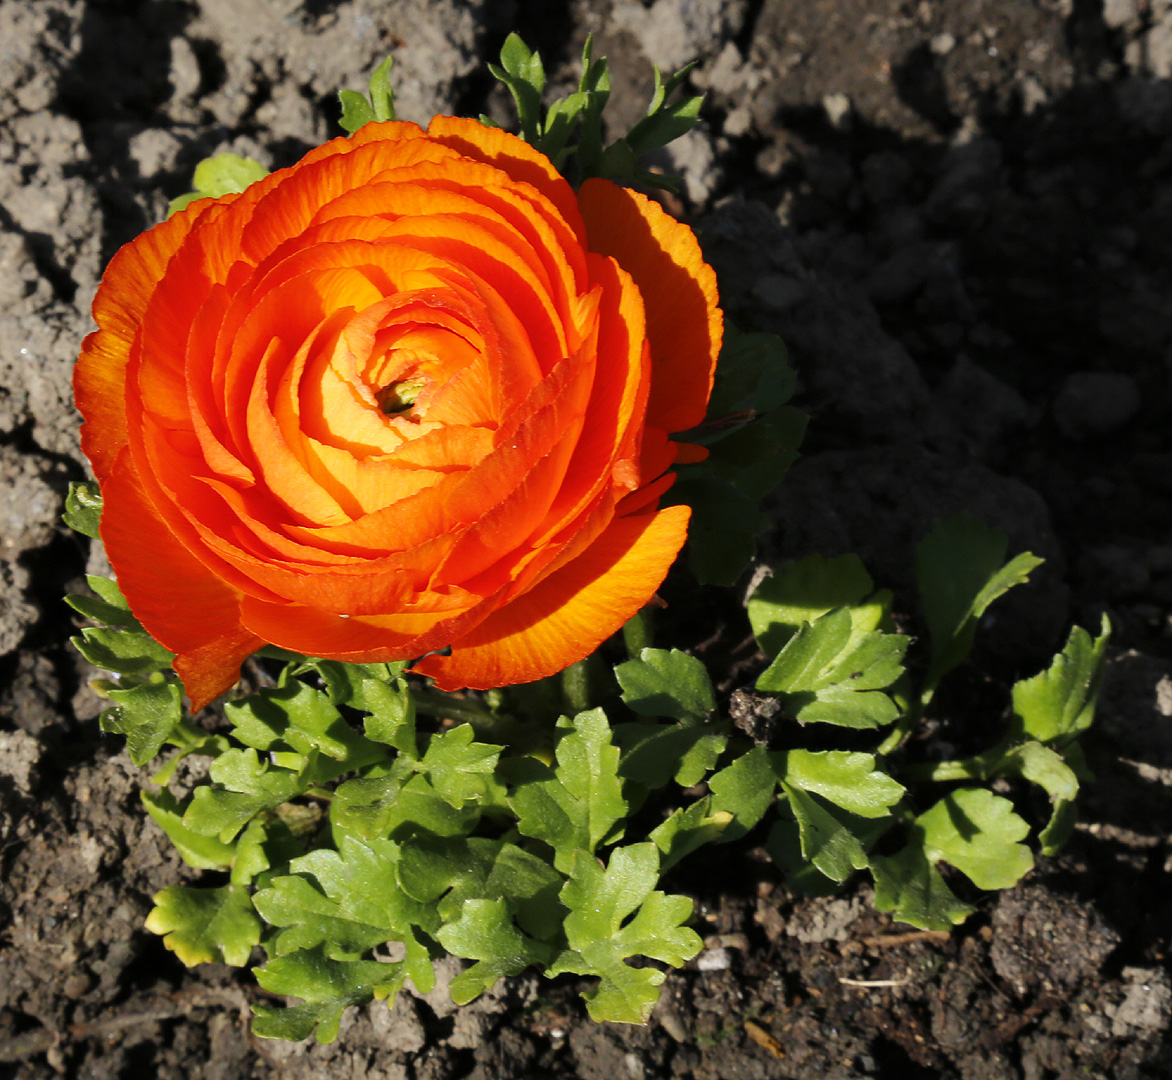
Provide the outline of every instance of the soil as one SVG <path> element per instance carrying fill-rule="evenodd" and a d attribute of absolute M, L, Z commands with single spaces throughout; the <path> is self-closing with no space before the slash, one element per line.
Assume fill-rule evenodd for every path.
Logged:
<path fill-rule="evenodd" d="M 960 1080 L 1172 1077 L 1172 792 L 1172 9 L 1164 0 L 471 0 L 0 0 L 0 1035 L 0 1077 L 342 1077 L 375 1080 L 463 1078 L 942 1078 Z M 1094 628 L 1105 611 L 1116 628 L 1098 725 L 1086 741 L 1098 782 L 1087 788 L 1073 841 L 1014 889 L 980 899 L 978 914 L 951 934 L 913 932 L 872 911 L 865 884 L 816 900 L 788 890 L 763 855 L 722 847 L 672 884 L 695 895 L 706 951 L 668 983 L 647 1028 L 590 1024 L 571 979 L 518 978 L 461 1011 L 437 993 L 349 1012 L 333 1045 L 265 1043 L 247 1032 L 251 978 L 225 966 L 186 970 L 141 924 L 155 891 L 189 874 L 137 800 L 143 775 L 98 727 L 88 671 L 66 642 L 74 627 L 60 597 L 103 557 L 57 523 L 68 481 L 85 476 L 68 382 L 101 268 L 118 246 L 161 217 L 203 156 L 230 149 L 280 167 L 336 132 L 335 89 L 356 86 L 390 50 L 401 117 L 423 121 L 437 111 L 507 118 L 505 97 L 483 70 L 514 26 L 542 49 L 554 88 L 569 86 L 587 32 L 614 66 L 614 121 L 628 125 L 647 100 L 650 66 L 699 60 L 691 81 L 708 93 L 701 127 L 659 157 L 686 182 L 674 210 L 695 225 L 720 276 L 725 308 L 741 327 L 779 332 L 800 370 L 799 402 L 813 417 L 804 456 L 769 503 L 776 524 L 764 556 L 855 551 L 903 603 L 911 583 L 911 546 L 940 515 L 967 508 L 1048 561 L 1029 586 L 994 610 L 952 708 L 963 718 L 1047 661 L 1073 622 Z"/>

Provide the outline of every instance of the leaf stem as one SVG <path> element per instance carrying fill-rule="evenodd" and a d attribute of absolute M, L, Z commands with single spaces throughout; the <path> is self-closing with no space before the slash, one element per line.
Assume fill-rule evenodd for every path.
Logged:
<path fill-rule="evenodd" d="M 650 647 L 652 643 L 652 636 L 648 607 L 639 611 L 623 625 L 622 632 L 625 646 L 631 659 L 640 659 L 643 649 Z"/>
<path fill-rule="evenodd" d="M 573 715 L 589 710 L 590 706 L 589 679 L 589 673 L 587 667 L 587 660 L 582 660 L 565 669 L 561 675 L 562 690 L 569 712 Z"/>
<path fill-rule="evenodd" d="M 461 722 L 492 725 L 497 723 L 499 718 L 490 711 L 469 699 L 459 699 L 442 692 L 426 688 L 413 687 L 411 692 L 418 713 L 435 718 L 446 718 Z"/>
<path fill-rule="evenodd" d="M 988 781 L 995 775 L 1005 758 L 1008 747 L 1002 742 L 985 751 L 965 759 L 905 764 L 900 770 L 900 777 L 913 782 L 924 781 L 940 782 L 962 780 Z"/>

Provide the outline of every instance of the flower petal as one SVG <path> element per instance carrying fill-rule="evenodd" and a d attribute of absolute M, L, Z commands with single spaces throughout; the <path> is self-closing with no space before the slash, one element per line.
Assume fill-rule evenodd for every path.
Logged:
<path fill-rule="evenodd" d="M 432 677 L 442 690 L 452 690 L 465 687 L 485 689 L 511 683 L 533 681 L 555 673 L 588 655 L 646 604 L 667 573 L 684 542 L 690 509 L 680 506 L 618 519 L 587 551 L 523 595 L 504 606 L 454 643 L 451 656 L 430 655 L 415 665 L 414 671 Z"/>
<path fill-rule="evenodd" d="M 137 618 L 156 640 L 177 654 L 174 664 L 196 712 L 238 681 L 240 663 L 266 642 L 245 629 L 240 620 L 240 596 L 196 558 L 154 513 L 129 453 L 123 450 L 103 486 L 105 500 L 100 531 L 121 588 Z"/>
<path fill-rule="evenodd" d="M 613 256 L 632 277 L 642 293 L 647 313 L 647 334 L 650 342 L 653 374 L 646 423 L 671 433 L 686 430 L 703 421 L 723 334 L 723 316 L 718 306 L 715 274 L 705 262 L 693 231 L 669 216 L 657 203 L 638 193 L 594 177 L 583 183 L 578 194 L 591 251 Z"/>

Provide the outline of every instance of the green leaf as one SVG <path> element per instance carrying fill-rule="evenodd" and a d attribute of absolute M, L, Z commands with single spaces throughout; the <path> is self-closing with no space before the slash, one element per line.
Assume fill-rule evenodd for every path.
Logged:
<path fill-rule="evenodd" d="M 507 86 L 515 101 L 521 126 L 521 135 L 528 143 L 537 146 L 541 135 L 541 99 L 545 84 L 545 76 L 540 54 L 530 50 L 517 33 L 511 33 L 506 40 L 500 54 L 501 66 L 488 65 L 491 74 Z"/>
<path fill-rule="evenodd" d="M 180 689 L 175 681 L 142 683 L 127 689 L 110 689 L 106 694 L 117 706 L 104 712 L 100 719 L 102 730 L 108 733 L 125 735 L 127 740 L 127 750 L 134 764 L 140 767 L 151 761 L 183 721 L 183 713 Z"/>
<path fill-rule="evenodd" d="M 230 877 L 231 884 L 240 887 L 248 887 L 259 877 L 272 867 L 266 848 L 268 837 L 267 824 L 261 818 L 254 818 L 249 824 L 236 842 Z"/>
<path fill-rule="evenodd" d="M 943 860 L 967 875 L 980 889 L 1001 889 L 1011 887 L 1033 867 L 1033 857 L 1028 847 L 1018 842 L 1030 832 L 1027 823 L 1015 813 L 1011 802 L 982 788 L 965 788 L 952 792 L 915 820 L 907 846 L 893 857 L 872 857 L 872 869 L 876 880 L 875 907 L 890 912 L 898 919 L 924 929 L 946 929 L 963 921 L 974 909 L 957 899 L 945 883 L 935 865 Z"/>
<path fill-rule="evenodd" d="M 227 194 L 243 192 L 249 185 L 269 175 L 268 171 L 257 161 L 232 153 L 224 153 L 202 160 L 196 167 L 193 179 L 193 191 L 171 201 L 168 210 L 168 216 L 180 211 L 193 202 L 205 198 L 218 198 Z"/>
<path fill-rule="evenodd" d="M 744 333 L 727 324 L 707 415 L 711 420 L 749 411 L 758 414 L 770 412 L 789 402 L 796 385 L 796 373 L 790 364 L 786 347 L 778 335 L 767 333 Z"/>
<path fill-rule="evenodd" d="M 141 799 L 153 820 L 163 829 L 187 864 L 197 869 L 225 869 L 230 866 L 234 857 L 235 849 L 233 845 L 223 843 L 214 837 L 199 834 L 184 826 L 182 818 L 183 808 L 168 789 L 164 788 L 156 792 L 145 789 L 140 792 Z"/>
<path fill-rule="evenodd" d="M 138 621 L 129 610 L 129 606 L 115 583 L 109 579 L 97 576 L 87 575 L 87 584 L 98 595 L 70 594 L 65 597 L 67 604 L 84 616 L 98 623 L 145 632 Z"/>
<path fill-rule="evenodd" d="M 564 923 L 568 948 L 549 967 L 549 976 L 565 972 L 600 976 L 600 986 L 584 995 L 591 1019 L 645 1024 L 656 1001 L 664 973 L 655 969 L 630 967 L 624 962 L 629 956 L 646 956 L 678 967 L 698 953 L 704 944 L 696 933 L 683 925 L 693 914 L 693 902 L 687 897 L 666 895 L 653 889 L 659 879 L 659 854 L 653 842 L 613 849 L 606 868 L 586 852 L 577 853 L 570 878 L 561 891 L 561 899 L 570 912 Z"/>
<path fill-rule="evenodd" d="M 233 735 L 247 746 L 264 751 L 290 751 L 306 757 L 316 751 L 343 764 L 345 768 L 337 771 L 349 771 L 385 759 L 385 751 L 356 732 L 349 726 L 325 693 L 314 689 L 296 679 L 290 678 L 283 684 L 225 704 L 225 714 L 234 727 Z"/>
<path fill-rule="evenodd" d="M 92 539 L 98 539 L 103 502 L 98 484 L 92 481 L 70 482 L 62 520 L 67 527 Z"/>
<path fill-rule="evenodd" d="M 853 728 L 874 728 L 895 720 L 900 712 L 888 695 L 876 691 L 895 682 L 903 672 L 902 661 L 909 640 L 901 635 L 885 634 L 872 628 L 882 612 L 876 606 L 851 609 L 840 608 L 818 617 L 813 623 L 804 623 L 757 681 L 756 688 L 781 695 L 791 713 L 803 722 L 826 722 Z"/>
<path fill-rule="evenodd" d="M 808 422 L 808 416 L 795 408 L 783 407 L 727 432 L 718 438 L 701 438 L 697 440 L 711 449 L 709 459 L 695 468 L 705 469 L 719 480 L 730 485 L 753 502 L 758 502 L 778 486 L 791 466 L 799 457 L 798 450 Z"/>
<path fill-rule="evenodd" d="M 849 816 L 827 806 L 817 797 L 796 786 L 783 783 L 783 788 L 799 828 L 801 854 L 823 874 L 841 884 L 855 871 L 867 867 L 870 861 L 862 843 L 849 826 Z"/>
<path fill-rule="evenodd" d="M 547 862 L 511 843 L 475 837 L 420 837 L 403 845 L 398 872 L 401 885 L 415 899 L 434 905 L 445 923 L 459 919 L 465 900 L 504 900 L 523 931 L 544 941 L 560 933 L 562 910 L 556 896 L 565 880 Z"/>
<path fill-rule="evenodd" d="M 611 733 L 605 714 L 600 708 L 559 720 L 556 750 L 557 766 L 552 770 L 531 760 L 528 775 L 522 778 L 509 802 L 518 818 L 517 826 L 522 834 L 547 842 L 554 850 L 554 865 L 564 873 L 569 872 L 579 852 L 593 853 L 599 844 L 626 815 L 627 807 L 617 773 L 619 749 L 611 744 Z"/>
<path fill-rule="evenodd" d="M 1021 554 L 1004 564 L 1008 543 L 1004 534 L 969 514 L 963 513 L 940 522 L 916 550 L 916 573 L 922 608 L 932 642 L 932 662 L 925 680 L 925 697 L 929 697 L 943 675 L 965 659 L 971 649 L 978 622 L 991 603 L 1011 588 L 1028 580 L 1029 573 L 1043 561 L 1029 553 Z"/>
<path fill-rule="evenodd" d="M 124 675 L 138 675 L 167 670 L 175 655 L 155 641 L 146 631 L 105 627 L 85 627 L 79 635 L 70 640 L 86 660 L 98 668 Z"/>
<path fill-rule="evenodd" d="M 1015 748 L 997 769 L 997 775 L 1017 775 L 1041 786 L 1049 796 L 1053 807 L 1049 821 L 1038 837 L 1043 854 L 1051 856 L 1057 853 L 1069 837 L 1075 822 L 1075 801 L 1079 788 L 1079 781 L 1074 771 L 1056 751 L 1038 742 L 1029 742 Z"/>
<path fill-rule="evenodd" d="M 690 131 L 698 121 L 698 115 L 703 102 L 703 96 L 684 97 L 670 104 L 667 100 L 695 65 L 695 61 L 674 74 L 665 85 L 658 67 L 654 68 L 655 89 L 646 114 L 627 134 L 625 141 L 635 155 L 639 156 L 664 146 Z"/>
<path fill-rule="evenodd" d="M 390 80 L 390 72 L 393 65 L 393 58 L 389 56 L 376 67 L 369 80 L 369 97 L 350 89 L 340 90 L 338 95 L 343 112 L 338 124 L 351 136 L 368 122 L 394 120 L 396 116 L 394 102 L 394 92 Z"/>
<path fill-rule="evenodd" d="M 218 837 L 222 842 L 229 843 L 253 816 L 287 802 L 310 786 L 311 778 L 303 772 L 297 772 L 260 760 L 254 748 L 229 750 L 215 759 L 209 769 L 210 778 L 220 787 L 200 786 L 194 791 L 191 802 L 184 814 L 184 825 L 198 834 Z"/>
<path fill-rule="evenodd" d="M 372 122 L 375 118 L 373 108 L 366 96 L 358 91 L 347 89 L 337 91 L 342 112 L 339 124 L 347 133 L 352 135 L 367 123 Z"/>
<path fill-rule="evenodd" d="M 437 792 L 426 776 L 419 774 L 407 777 L 396 771 L 384 777 L 360 778 L 345 782 L 337 788 L 331 814 L 336 829 L 370 839 L 390 836 L 399 841 L 421 834 L 429 833 L 439 836 L 464 836 L 475 827 L 481 816 L 480 803 L 470 801 L 458 809 Z"/>
<path fill-rule="evenodd" d="M 532 964 L 547 964 L 552 957 L 553 946 L 525 936 L 512 921 L 509 905 L 503 900 L 471 899 L 463 901 L 458 919 L 444 925 L 436 934 L 437 939 L 453 955 L 479 961 L 455 977 L 450 984 L 450 996 L 456 1005 L 466 1004 L 494 985 L 500 978 L 519 974 Z"/>
<path fill-rule="evenodd" d="M 466 804 L 483 800 L 488 792 L 488 787 L 502 747 L 475 741 L 474 729 L 469 724 L 461 724 L 442 733 L 431 736 L 426 752 L 418 767 L 427 773 L 433 789 L 455 809 L 460 809 Z"/>
<path fill-rule="evenodd" d="M 1074 627 L 1064 648 L 1048 670 L 1014 684 L 1012 695 L 1016 727 L 1024 735 L 1043 742 L 1074 737 L 1090 727 L 1102 678 L 1107 643 L 1110 635 L 1110 623 L 1104 615 L 1100 634 L 1095 640 L 1081 627 Z"/>
<path fill-rule="evenodd" d="M 682 467 L 667 499 L 671 505 L 687 505 L 694 509 L 688 535 L 689 564 L 699 583 L 730 586 L 736 583 L 756 552 L 756 539 L 770 523 L 754 501 L 728 481 L 704 470 L 704 464 Z"/>
<path fill-rule="evenodd" d="M 393 58 L 389 55 L 374 70 L 369 81 L 370 100 L 373 107 L 375 121 L 392 121 L 396 119 L 394 104 L 394 92 L 390 80 L 390 74 L 393 64 Z"/>
<path fill-rule="evenodd" d="M 625 780 L 632 781 L 650 790 L 656 790 L 666 785 L 673 777 L 681 787 L 690 787 L 700 781 L 715 765 L 728 741 L 722 726 L 706 725 L 633 723 L 616 725 L 613 736 L 623 751 L 617 774 Z"/>
<path fill-rule="evenodd" d="M 398 680 L 405 666 L 405 662 L 367 664 L 345 663 L 337 661 L 314 659 L 309 664 L 321 677 L 331 703 L 335 705 L 348 705 L 364 711 L 371 711 L 364 699 L 363 687 L 366 681 L 370 680 L 405 691 Z"/>
<path fill-rule="evenodd" d="M 803 836 L 798 821 L 779 817 L 771 826 L 764 845 L 772 861 L 785 876 L 788 885 L 808 896 L 829 896 L 838 892 L 841 882 L 823 873 L 803 850 Z M 805 842 L 815 854 L 820 849 L 807 838 Z M 838 817 L 845 815 L 843 811 L 828 811 Z M 851 830 L 856 839 L 858 834 Z M 839 865 L 831 862 L 832 867 Z"/>
<path fill-rule="evenodd" d="M 256 971 L 257 982 L 270 993 L 302 998 L 305 1005 L 279 1007 L 261 1004 L 253 1005 L 254 1014 L 253 1033 L 261 1038 L 279 1038 L 296 1041 L 304 1040 L 315 1030 L 318 1043 L 329 1043 L 336 1039 L 340 1017 L 347 1007 L 393 996 L 401 986 L 406 975 L 403 963 L 383 963 L 369 960 L 347 961 L 331 959 L 319 948 L 273 959 Z"/>
<path fill-rule="evenodd" d="M 835 608 L 856 606 L 872 591 L 872 580 L 856 554 L 827 559 L 815 554 L 783 565 L 759 585 L 747 605 L 748 616 L 758 643 L 767 656 L 775 657 L 804 623 L 812 623 Z"/>
<path fill-rule="evenodd" d="M 677 809 L 656 828 L 649 833 L 649 839 L 653 841 L 661 852 L 660 865 L 661 873 L 671 868 L 684 857 L 705 844 L 719 839 L 734 819 L 732 814 L 725 810 L 711 812 L 712 797 L 705 797 L 684 808 Z"/>
<path fill-rule="evenodd" d="M 390 840 L 363 841 L 351 836 L 342 836 L 338 852 L 320 848 L 290 862 L 290 874 L 272 879 L 270 887 L 257 892 L 254 901 L 257 910 L 268 923 L 282 928 L 272 944 L 276 956 L 320 947 L 326 956 L 336 959 L 357 958 L 363 951 L 387 941 L 401 941 L 407 946 L 407 971 L 421 988 L 433 977 L 427 952 L 414 935 L 413 926 L 432 934 L 441 922 L 434 906 L 417 901 L 402 890 L 397 880 L 401 846 Z"/>
<path fill-rule="evenodd" d="M 676 725 L 624 724 L 615 727 L 614 738 L 623 749 L 618 775 L 653 790 L 665 786 L 673 776 L 681 786 L 688 787 L 698 782 L 715 764 L 728 740 L 722 728 L 708 722 L 716 706 L 711 681 L 701 661 L 682 652 L 643 648 L 638 658 L 615 667 L 624 702 L 639 715 L 671 717 L 682 722 Z"/>
<path fill-rule="evenodd" d="M 714 813 L 726 812 L 732 815 L 733 820 L 724 830 L 722 842 L 741 838 L 760 821 L 771 803 L 777 784 L 777 777 L 768 751 L 755 746 L 709 779 L 708 784 L 713 796 L 711 807 Z"/>
<path fill-rule="evenodd" d="M 680 651 L 644 648 L 639 658 L 617 665 L 614 670 L 622 690 L 622 700 L 634 711 L 642 716 L 668 717 L 687 722 L 702 723 L 715 708 L 715 700 L 711 681 L 702 662 Z"/>
<path fill-rule="evenodd" d="M 232 885 L 219 888 L 204 888 L 184 886 L 169 886 L 154 897 L 155 906 L 146 919 L 145 928 L 164 937 L 164 944 L 186 965 L 220 962 L 239 967 L 247 963 L 252 948 L 259 943 L 261 928 L 246 890 Z"/>
<path fill-rule="evenodd" d="M 897 854 L 889 857 L 872 856 L 871 867 L 875 882 L 874 905 L 877 910 L 891 913 L 895 919 L 925 930 L 948 930 L 961 923 L 977 909 L 958 899 L 948 886 L 941 873 L 926 854 L 920 837 L 914 836 L 911 842 Z"/>
<path fill-rule="evenodd" d="M 944 860 L 966 874 L 979 888 L 991 890 L 1009 888 L 1033 867 L 1033 857 L 1027 846 L 1017 842 L 1028 835 L 1028 825 L 1015 813 L 1011 802 L 982 788 L 967 788 L 952 792 L 916 820 L 924 832 L 925 849 L 932 861 Z"/>
<path fill-rule="evenodd" d="M 414 700 L 404 683 L 392 686 L 382 679 L 366 679 L 361 682 L 362 707 L 370 712 L 363 725 L 367 738 L 390 746 L 410 758 L 418 758 L 418 750 L 416 741 L 415 708 Z"/>
<path fill-rule="evenodd" d="M 875 768 L 875 758 L 870 754 L 841 751 L 813 751 L 796 749 L 770 754 L 777 777 L 789 786 L 816 793 L 853 814 L 867 818 L 885 817 L 904 794 L 904 787 L 886 773 Z"/>

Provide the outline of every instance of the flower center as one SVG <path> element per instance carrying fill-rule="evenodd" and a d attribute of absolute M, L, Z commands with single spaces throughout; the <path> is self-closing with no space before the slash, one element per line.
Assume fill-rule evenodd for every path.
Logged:
<path fill-rule="evenodd" d="M 414 419 L 411 412 L 413 405 L 426 385 L 426 379 L 419 377 L 413 377 L 394 382 L 376 392 L 376 398 L 383 412 L 388 415 L 397 416 Z"/>

